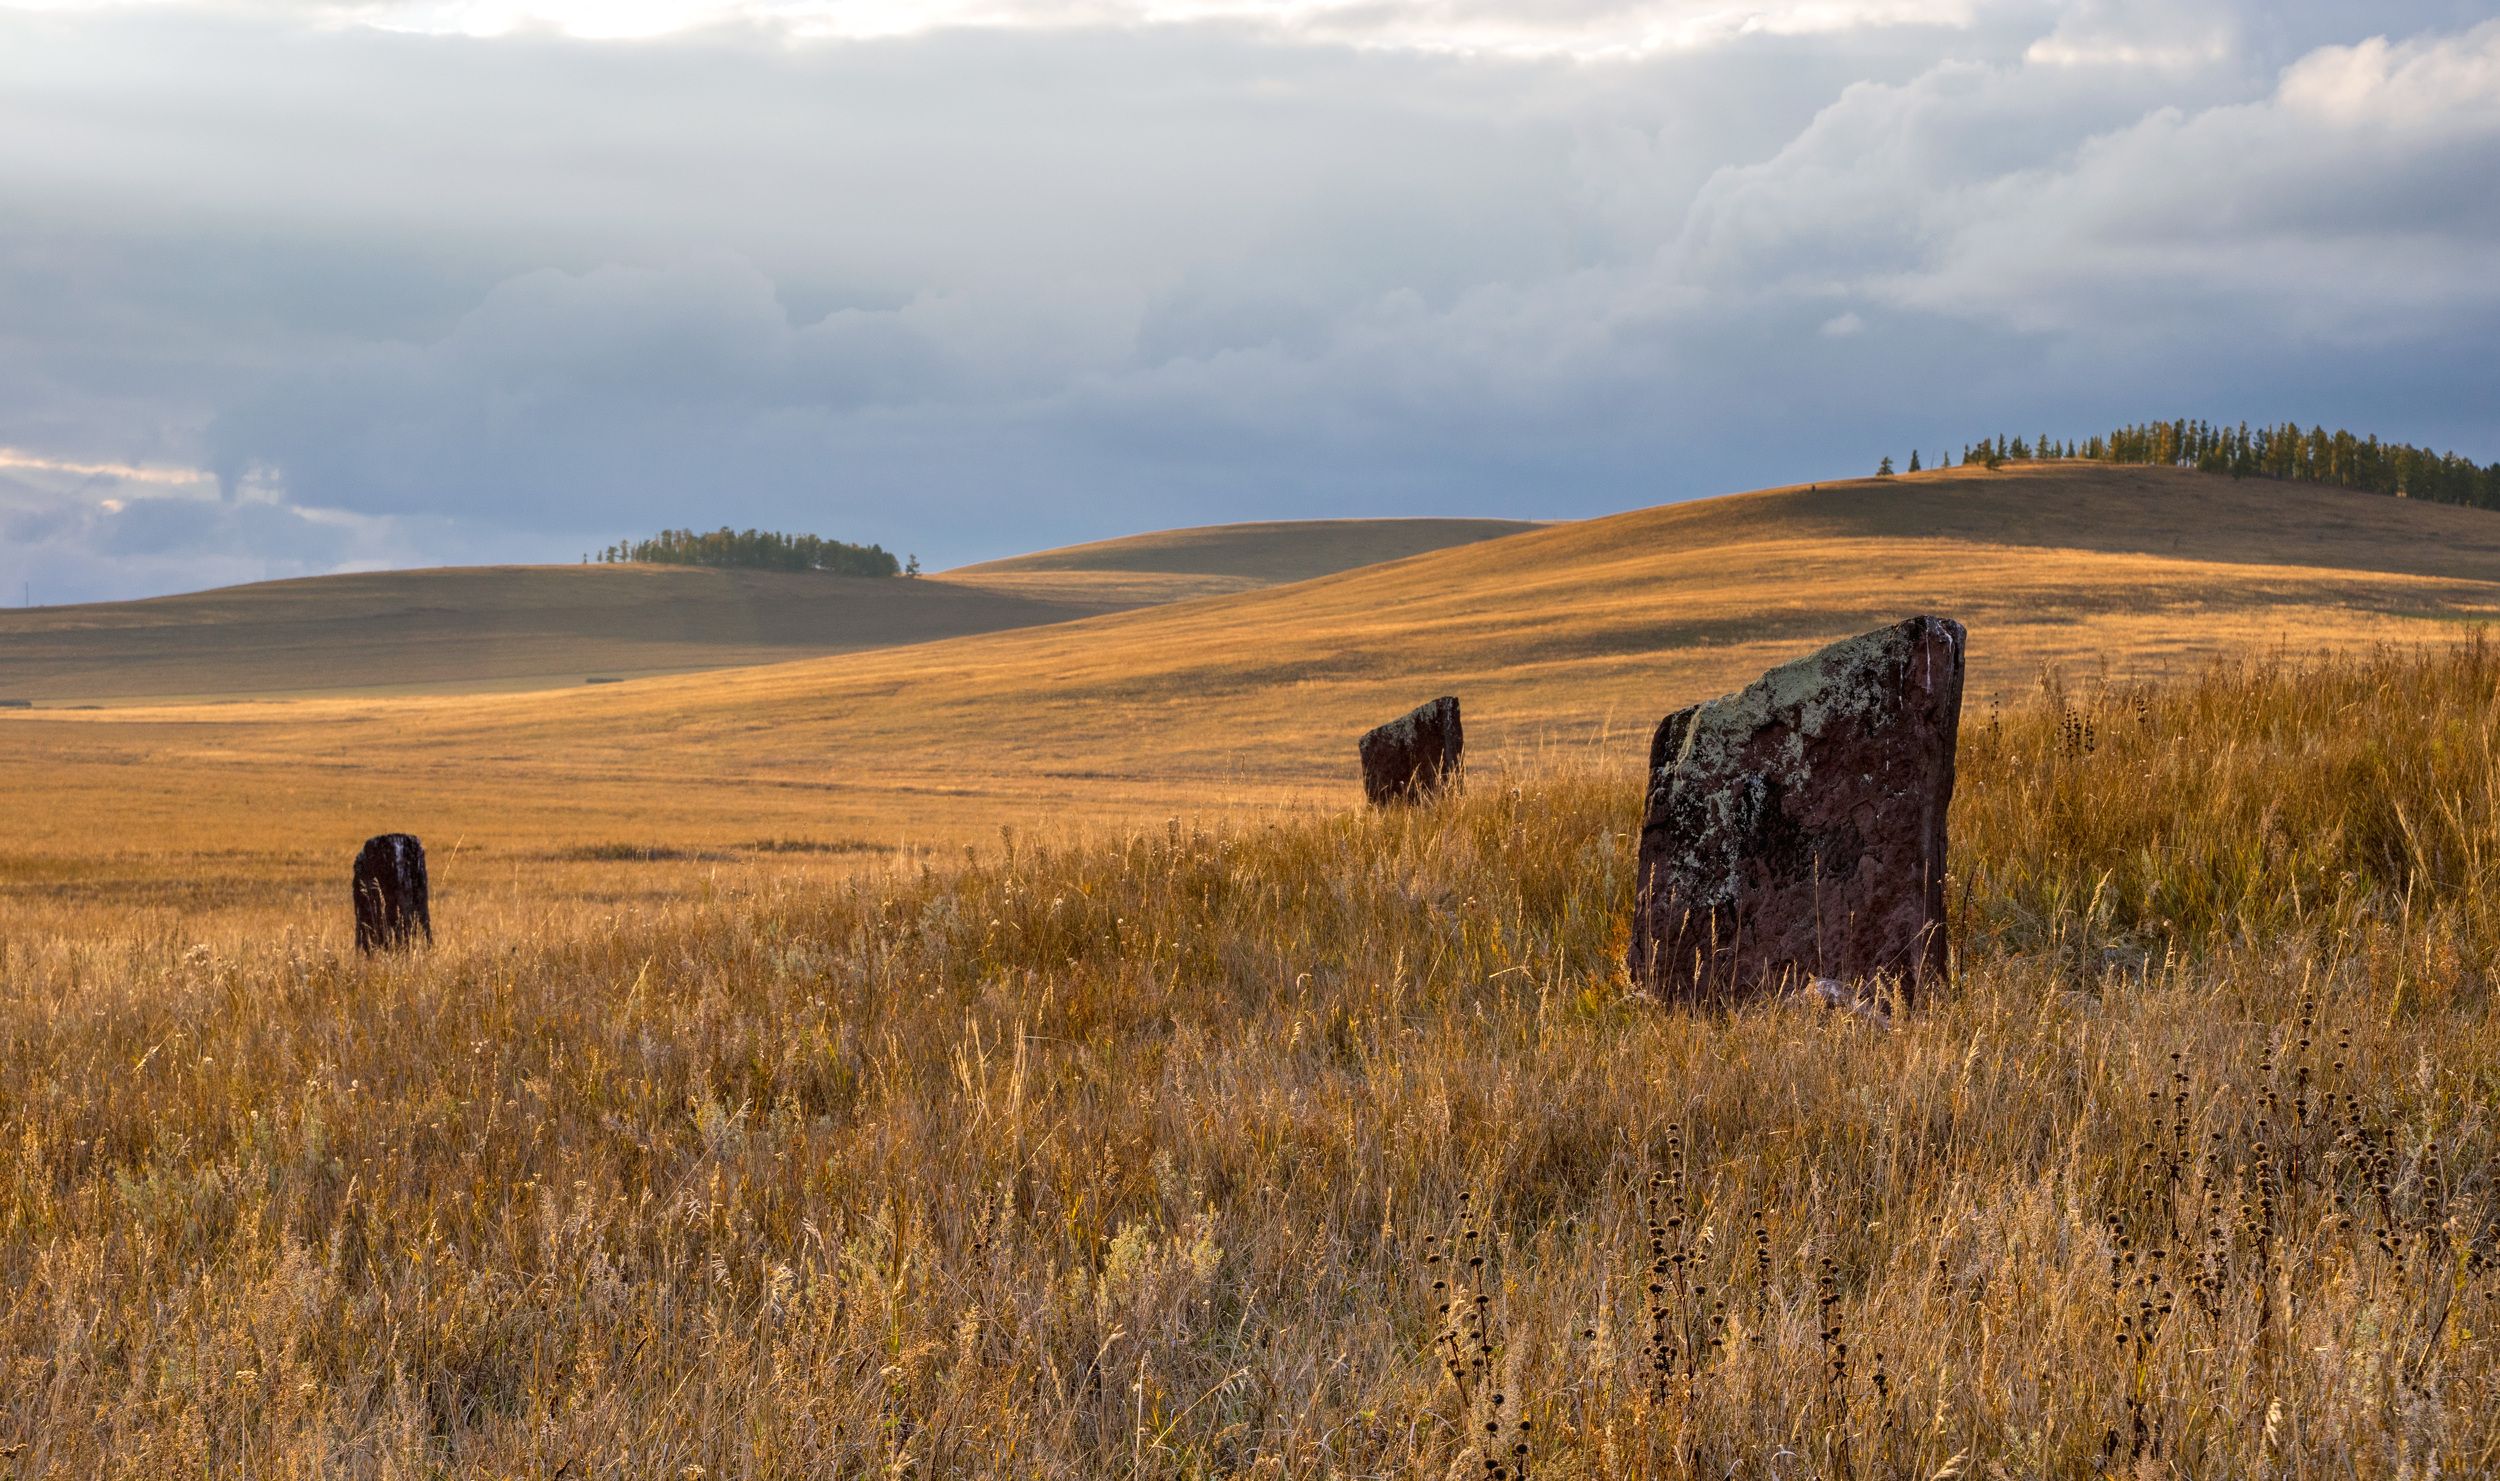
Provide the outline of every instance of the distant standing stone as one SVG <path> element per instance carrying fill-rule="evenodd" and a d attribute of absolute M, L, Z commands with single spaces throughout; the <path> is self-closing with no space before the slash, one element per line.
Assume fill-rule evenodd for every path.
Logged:
<path fill-rule="evenodd" d="M 1378 727 L 1361 737 L 1359 751 L 1367 800 L 1375 806 L 1418 800 L 1433 794 L 1459 770 L 1463 746 L 1459 701 L 1452 695 L 1430 701 L 1398 719 Z"/>
<path fill-rule="evenodd" d="M 1635 982 L 1668 999 L 1726 1001 L 1770 990 L 1804 989 L 1823 979 L 1855 991 L 1889 980 L 1907 997 L 1945 976 L 1946 816 L 1953 788 L 1964 665 L 1965 629 L 1951 620 L 1924 616 L 1847 640 L 1774 670 L 1740 692 L 1677 711 L 1660 724 L 1651 748 L 1629 965 Z"/>
<path fill-rule="evenodd" d="M 357 949 L 366 953 L 407 948 L 421 932 L 429 945 L 432 941 L 425 856 L 420 841 L 412 835 L 393 833 L 373 837 L 364 844 L 354 863 L 353 886 Z"/>

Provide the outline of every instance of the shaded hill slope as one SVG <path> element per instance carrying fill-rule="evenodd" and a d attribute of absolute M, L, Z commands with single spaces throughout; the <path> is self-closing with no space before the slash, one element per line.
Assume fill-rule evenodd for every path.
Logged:
<path fill-rule="evenodd" d="M 1279 521 L 1182 528 L 1048 550 L 950 570 L 936 579 L 1052 601 L 1100 603 L 1104 609 L 1152 605 L 1300 581 L 1536 529 L 1536 522 L 1494 519 L 1404 518 Z"/>
<path fill-rule="evenodd" d="M 1503 519 L 1397 518 L 1251 522 L 1170 530 L 1060 548 L 964 567 L 948 574 L 968 576 L 1051 571 L 1080 571 L 1184 574 L 1240 578 L 1263 583 L 1292 582 L 1536 529 L 1536 522 Z"/>
<path fill-rule="evenodd" d="M 1103 610 L 1103 605 L 931 582 L 673 566 L 591 565 L 455 568 L 342 575 L 258 584 L 131 602 L 0 611 L 0 696 L 66 703 L 351 691 L 398 692 L 545 688 L 580 684 L 591 675 L 619 677 L 762 663 L 1058 621 Z"/>

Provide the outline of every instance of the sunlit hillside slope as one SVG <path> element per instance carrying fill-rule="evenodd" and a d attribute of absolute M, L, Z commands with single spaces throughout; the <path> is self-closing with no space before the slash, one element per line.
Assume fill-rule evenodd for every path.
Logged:
<path fill-rule="evenodd" d="M 239 903 L 280 902 L 298 878 L 325 888 L 359 838 L 387 826 L 460 842 L 464 872 L 560 893 L 576 887 L 543 861 L 571 849 L 688 860 L 705 872 L 766 857 L 749 844 L 788 839 L 860 852 L 997 840 L 1002 823 L 1054 840 L 1100 822 L 1349 802 L 1353 738 L 1367 725 L 1442 691 L 1465 699 L 1471 768 L 1484 777 L 1534 746 L 1591 744 L 1629 766 L 1659 714 L 1836 636 L 1925 609 L 1970 625 L 1973 710 L 2034 683 L 2044 664 L 2120 680 L 2180 673 L 2224 652 L 2450 641 L 2500 610 L 2500 518 L 2483 511 L 2173 470 L 2063 465 L 1774 490 L 1553 526 L 1300 583 L 1074 622 L 780 665 L 551 693 L 0 716 L 0 776 L 51 799 L 0 822 L 0 851 L 28 890 L 117 891 L 178 907 L 210 876 Z M 665 872 L 660 862 L 594 870 L 599 891 L 629 893 Z"/>

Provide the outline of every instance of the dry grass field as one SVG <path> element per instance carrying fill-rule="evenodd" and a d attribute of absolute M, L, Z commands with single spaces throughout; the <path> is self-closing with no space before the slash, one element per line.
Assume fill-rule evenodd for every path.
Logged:
<path fill-rule="evenodd" d="M 100 899 L 41 921 L 0 913 L 0 1462 L 22 1475 L 491 1476 L 2433 1477 L 2500 1467 L 2492 962 L 2500 945 L 2500 655 L 2473 648 L 2194 671 L 2157 688 L 2079 682 L 1969 714 L 1954 822 L 1957 985 L 1890 1029 L 1792 1006 L 1687 1014 L 1628 997 L 1619 970 L 1638 800 L 1615 753 L 1483 754 L 1459 797 L 1390 815 L 1202 816 L 1070 844 L 1059 829 L 1014 833 L 968 863 L 892 864 L 802 883 L 745 873 L 667 901 L 551 900 L 464 886 L 433 952 L 358 961 L 325 925 L 197 934 Z M 426 711 L 434 737 L 478 720 Z"/>
<path fill-rule="evenodd" d="M 581 686 L 589 677 L 626 678 L 762 664 L 999 631 L 1297 580 L 1532 527 L 1511 520 L 1308 520 L 1182 530 L 1048 551 L 910 582 L 799 573 L 651 565 L 522 566 L 395 571 L 271 582 L 140 601 L 0 611 L 0 698 L 30 699 L 46 707 L 301 697 L 318 694 L 401 695 L 537 690 Z"/>
<path fill-rule="evenodd" d="M 1074 621 L 783 664 L 539 693 L 329 699 L 0 714 L 0 780 L 25 803 L 0 817 L 0 911 L 46 922 L 109 906 L 170 931 L 335 934 L 344 864 L 368 833 L 406 828 L 432 847 L 446 916 L 671 898 L 744 880 L 816 880 L 891 858 L 952 857 L 1010 827 L 1058 841 L 1180 816 L 1294 816 L 1339 808 L 1352 793 L 1351 740 L 1366 726 L 1444 690 L 1464 695 L 1472 755 L 1490 765 L 1591 748 L 1628 766 L 1657 716 L 1834 636 L 1933 609 L 1970 625 L 1975 709 L 2025 693 L 2051 663 L 2078 679 L 2179 676 L 2222 653 L 2357 651 L 2382 642 L 2443 643 L 2500 610 L 2500 520 L 2484 511 L 2163 469 L 2068 464 L 1784 489 L 1547 527 L 1297 583 Z M 1140 557 L 1160 564 L 1239 565 L 1220 530 L 1191 537 L 1218 550 Z"/>
<path fill-rule="evenodd" d="M 2492 962 L 2500 951 L 2500 656 L 2456 641 L 2500 596 L 2500 522 L 2483 513 L 2149 470 L 2066 467 L 1785 490 L 1548 528 L 1268 590 L 835 658 L 578 690 L 0 713 L 0 1465 L 20 1474 L 348 1476 L 2418 1477 L 2500 1467 Z M 1783 1005 L 1701 1016 L 1639 1002 L 1622 982 L 1637 763 L 1654 716 L 1819 640 L 1926 607 L 1969 622 L 1975 667 L 1954 825 L 1957 986 L 1890 1030 Z M 1467 696 L 1472 768 L 1460 796 L 1382 817 L 1354 807 L 1349 741 L 1365 723 L 1446 687 Z M 347 950 L 343 874 L 358 840 L 389 826 L 423 834 L 435 866 L 437 948 L 369 962 Z"/>

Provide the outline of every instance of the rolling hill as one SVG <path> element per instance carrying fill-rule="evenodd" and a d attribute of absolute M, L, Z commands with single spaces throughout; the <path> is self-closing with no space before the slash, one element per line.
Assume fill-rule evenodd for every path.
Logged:
<path fill-rule="evenodd" d="M 549 688 L 614 677 L 761 663 L 1064 620 L 1103 608 L 963 586 L 814 574 L 633 565 L 429 569 L 305 578 L 131 602 L 0 611 L 0 695 L 54 703 L 290 696 L 339 691 L 391 694 Z"/>
<path fill-rule="evenodd" d="M 1495 519 L 1409 518 L 1258 522 L 1176 529 L 1072 546 L 958 568 L 945 578 L 1036 595 L 1117 591 L 1152 592 L 1161 600 L 1227 593 L 1304 580 L 1536 529 L 1535 522 Z"/>
<path fill-rule="evenodd" d="M 1973 709 L 2033 684 L 2050 663 L 2082 681 L 2174 674 L 2225 653 L 2448 641 L 2500 613 L 2500 516 L 2315 487 L 2148 468 L 2066 464 L 1771 490 L 1550 526 L 1304 581 L 1143 610 L 791 663 L 559 692 L 0 716 L 0 776 L 41 787 L 56 805 L 0 824 L 0 855 L 28 888 L 159 890 L 179 857 L 248 861 L 253 870 L 323 880 L 364 835 L 387 825 L 452 839 L 521 890 L 627 890 L 610 867 L 592 884 L 558 878 L 550 856 L 753 863 L 773 843 L 865 852 L 996 839 L 1002 824 L 1061 838 L 1091 826 L 1203 812 L 1346 805 L 1352 739 L 1365 726 L 1441 691 L 1464 696 L 1472 770 L 1484 778 L 1542 748 L 1596 749 L 1607 765 L 1630 765 L 1658 715 L 1835 636 L 1927 609 L 1970 625 Z"/>
<path fill-rule="evenodd" d="M 0 696 L 53 705 L 300 696 L 323 693 L 410 694 L 565 688 L 587 681 L 762 664 L 1058 622 L 1100 613 L 1295 580 L 1531 527 L 1511 520 L 1328 520 L 1208 527 L 1052 550 L 917 581 L 655 565 L 516 566 L 392 571 L 262 583 L 140 601 L 0 611 Z"/>

